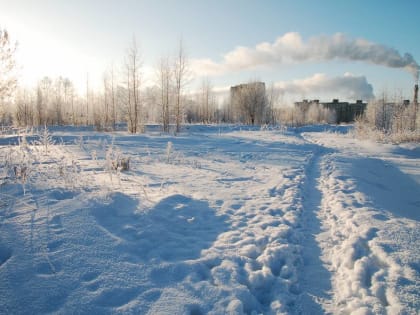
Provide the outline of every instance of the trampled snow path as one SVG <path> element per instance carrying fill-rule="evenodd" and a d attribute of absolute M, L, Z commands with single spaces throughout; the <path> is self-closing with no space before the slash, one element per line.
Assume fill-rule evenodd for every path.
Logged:
<path fill-rule="evenodd" d="M 337 313 L 415 314 L 419 306 L 419 253 L 416 245 L 419 241 L 417 168 L 419 157 L 418 148 L 389 147 L 370 145 L 355 146 L 354 139 L 346 135 L 323 132 L 319 128 L 285 131 L 240 130 L 236 128 L 191 126 L 187 133 L 174 137 L 153 134 L 135 136 L 118 133 L 113 135 L 68 129 L 53 132 L 58 145 L 51 146 L 47 155 L 39 146 L 9 147 L 10 139 L 3 139 L 0 154 L 10 165 L 1 164 L 0 235 L 0 313 L 33 313 L 222 314 L 310 314 Z M 118 156 L 130 157 L 131 169 L 127 172 L 110 171 L 110 159 Z M 12 165 L 29 165 L 24 196 L 21 178 L 13 179 Z M 404 188 L 403 198 L 396 190 L 401 184 Z"/>
<path fill-rule="evenodd" d="M 305 184 L 302 191 L 304 212 L 302 218 L 304 228 L 303 251 L 303 268 L 301 272 L 302 292 L 301 314 L 323 314 L 328 310 L 333 311 L 332 300 L 331 275 L 324 265 L 322 258 L 323 253 L 320 246 L 322 233 L 321 226 L 321 221 L 319 217 L 323 195 L 319 188 L 319 183 L 321 179 L 320 164 L 324 157 L 328 151 L 322 147 L 318 146 L 314 146 L 311 159 L 307 166 Z"/>
<path fill-rule="evenodd" d="M 420 257 L 419 242 L 420 177 L 418 172 L 402 172 L 407 166 L 419 170 L 420 163 L 414 149 L 405 151 L 406 155 L 389 154 L 389 149 L 401 151 L 401 148 L 392 147 L 382 148 L 374 143 L 360 142 L 350 137 L 328 134 L 321 137 L 315 134 L 306 134 L 304 138 L 335 151 L 326 155 L 320 164 L 320 188 L 322 195 L 322 200 L 319 215 L 324 232 L 319 235 L 319 243 L 322 248 L 324 260 L 332 274 L 333 300 L 333 312 L 344 313 L 355 312 L 381 314 L 416 314 L 420 308 L 419 295 L 420 281 L 418 263 Z M 389 163 L 390 157 L 394 163 Z"/>

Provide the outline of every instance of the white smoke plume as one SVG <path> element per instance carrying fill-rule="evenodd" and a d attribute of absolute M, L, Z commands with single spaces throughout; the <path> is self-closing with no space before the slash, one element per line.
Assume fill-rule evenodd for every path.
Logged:
<path fill-rule="evenodd" d="M 338 33 L 332 36 L 319 36 L 311 38 L 305 42 L 302 39 L 299 33 L 291 32 L 277 38 L 273 43 L 264 42 L 259 44 L 252 48 L 240 46 L 225 54 L 221 62 L 216 62 L 210 59 L 197 59 L 192 61 L 194 70 L 199 73 L 205 72 L 208 75 L 216 75 L 225 73 L 230 71 L 252 69 L 262 66 L 267 66 L 284 63 L 314 61 L 327 61 L 339 59 L 343 60 L 360 61 L 392 68 L 400 68 L 412 73 L 417 81 L 419 74 L 419 66 L 411 54 L 406 53 L 402 55 L 394 48 L 379 44 L 363 39 L 352 39 L 341 33 Z"/>

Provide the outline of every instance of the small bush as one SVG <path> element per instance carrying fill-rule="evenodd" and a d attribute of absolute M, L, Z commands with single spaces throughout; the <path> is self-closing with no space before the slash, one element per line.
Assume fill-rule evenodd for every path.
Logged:
<path fill-rule="evenodd" d="M 117 157 L 116 159 L 111 161 L 112 169 L 116 171 L 128 171 L 130 168 L 130 158 L 128 157 Z"/>
<path fill-rule="evenodd" d="M 172 152 L 173 146 L 172 142 L 169 141 L 167 144 L 166 153 L 166 160 L 169 165 L 170 159 L 171 154 Z"/>

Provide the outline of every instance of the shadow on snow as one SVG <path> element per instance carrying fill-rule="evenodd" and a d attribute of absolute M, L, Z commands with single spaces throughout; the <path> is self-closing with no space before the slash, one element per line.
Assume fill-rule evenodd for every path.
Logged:
<path fill-rule="evenodd" d="M 172 195 L 160 201 L 154 208 L 142 213 L 137 213 L 138 200 L 120 193 L 116 193 L 111 196 L 112 200 L 109 204 L 93 208 L 92 213 L 98 222 L 118 243 L 117 250 L 129 257 L 131 261 L 145 261 L 150 260 L 177 261 L 190 260 L 199 258 L 203 249 L 209 248 L 216 239 L 227 227 L 224 217 L 216 215 L 214 210 L 210 208 L 207 202 L 193 199 L 183 195 Z"/>
<path fill-rule="evenodd" d="M 362 158 L 354 159 L 342 158 L 343 163 L 350 165 L 349 173 L 356 179 L 357 190 L 363 192 L 367 195 L 371 202 L 372 206 L 380 210 L 388 211 L 397 216 L 420 221 L 420 185 L 409 176 L 405 174 L 391 164 L 385 162 L 379 159 L 369 158 Z"/>

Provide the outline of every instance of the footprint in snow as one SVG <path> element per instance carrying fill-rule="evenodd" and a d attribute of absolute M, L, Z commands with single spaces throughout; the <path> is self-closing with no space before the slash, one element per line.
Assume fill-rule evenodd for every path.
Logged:
<path fill-rule="evenodd" d="M 88 271 L 90 272 L 86 272 L 81 278 L 82 281 L 85 282 L 91 282 L 97 279 L 100 274 L 99 272 L 95 271 Z"/>
<path fill-rule="evenodd" d="M 118 250 L 132 262 L 139 261 L 147 261 L 153 259 L 158 259 L 166 261 L 175 261 L 199 258 L 202 250 L 210 247 L 219 235 L 227 229 L 227 224 L 224 216 L 218 216 L 206 201 L 197 200 L 181 195 L 174 195 L 162 200 L 154 207 L 147 212 L 137 213 L 138 199 L 120 193 L 116 193 L 111 196 L 111 201 L 108 205 L 99 204 L 91 209 L 91 213 L 112 239 L 117 240 L 116 245 Z"/>

